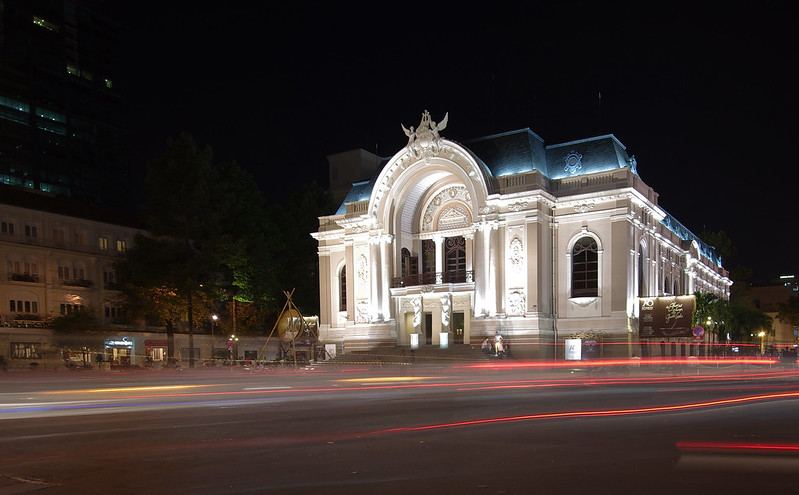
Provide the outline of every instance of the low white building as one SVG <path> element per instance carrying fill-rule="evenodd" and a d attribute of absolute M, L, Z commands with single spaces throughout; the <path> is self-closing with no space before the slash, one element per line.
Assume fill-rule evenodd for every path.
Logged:
<path fill-rule="evenodd" d="M 33 330 L 44 328 L 48 319 L 82 309 L 90 309 L 104 326 L 113 326 L 121 316 L 122 300 L 113 265 L 132 245 L 135 234 L 141 230 L 129 216 L 7 186 L 0 186 L 0 260 L 2 272 L 0 285 L 0 355 L 13 359 L 34 359 L 41 349 L 43 339 L 29 337 L 38 334 Z"/>
<path fill-rule="evenodd" d="M 319 231 L 313 234 L 319 243 L 320 293 L 320 338 L 351 351 L 386 344 L 405 346 L 476 344 L 499 335 L 513 344 L 515 355 L 555 356 L 555 345 L 570 336 L 590 333 L 599 337 L 613 355 L 641 355 L 638 330 L 638 302 L 641 297 L 688 295 L 700 290 L 728 298 L 731 282 L 713 250 L 658 206 L 658 194 L 638 177 L 636 160 L 612 134 L 548 146 L 529 128 L 459 143 L 440 137 L 448 118 L 437 124 L 426 111 L 418 127 L 406 129 L 408 145 L 384 160 L 370 181 L 355 183 L 336 214 L 320 218 Z"/>

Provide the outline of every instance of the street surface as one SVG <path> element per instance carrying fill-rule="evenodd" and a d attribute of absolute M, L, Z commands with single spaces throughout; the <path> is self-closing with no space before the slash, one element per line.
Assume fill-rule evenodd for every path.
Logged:
<path fill-rule="evenodd" d="M 118 372 L 10 372 L 0 375 L 0 495 L 21 493 L 52 494 L 236 494 L 240 493 L 325 494 L 660 494 L 798 493 L 799 487 L 799 368 L 772 366 L 618 366 L 550 369 L 526 366 L 525 362 L 509 361 L 489 365 L 318 365 L 310 369 L 283 368 L 260 371 L 236 368 Z"/>

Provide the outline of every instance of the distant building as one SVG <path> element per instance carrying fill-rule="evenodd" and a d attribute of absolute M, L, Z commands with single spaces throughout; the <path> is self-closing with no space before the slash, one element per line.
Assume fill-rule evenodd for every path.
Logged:
<path fill-rule="evenodd" d="M 617 355 L 641 355 L 638 331 L 639 298 L 686 295 L 702 290 L 728 299 L 731 282 L 716 253 L 658 205 L 658 194 L 638 177 L 636 160 L 612 134 L 548 146 L 528 128 L 459 143 L 440 137 L 448 118 L 437 124 L 426 111 L 418 127 L 406 129 L 408 145 L 383 161 L 369 180 L 353 184 L 336 214 L 320 218 L 319 231 L 313 234 L 319 244 L 320 290 L 320 338 L 343 345 L 345 351 L 387 344 L 405 346 L 476 344 L 499 335 L 515 344 L 514 352 L 551 357 L 554 346 L 570 336 L 591 334 L 606 343 L 627 344 L 610 346 Z"/>
<path fill-rule="evenodd" d="M 799 332 L 793 325 L 780 321 L 777 317 L 780 305 L 788 303 L 792 297 L 798 297 L 796 289 L 797 287 L 795 277 L 791 276 L 780 277 L 779 282 L 771 285 L 757 286 L 751 286 L 749 293 L 753 306 L 772 318 L 773 335 L 768 336 L 766 342 L 780 346 L 797 344 Z"/>
<path fill-rule="evenodd" d="M 103 327 L 111 329 L 122 317 L 122 296 L 113 266 L 132 245 L 136 233 L 142 231 L 136 220 L 127 215 L 37 193 L 0 186 L 0 261 L 2 268 L 0 283 L 0 355 L 24 360 L 42 340 L 27 341 L 25 335 L 48 326 L 48 321 L 55 317 L 89 309 Z"/>
<path fill-rule="evenodd" d="M 124 116 L 120 62 L 120 27 L 114 22 L 88 8 L 80 0 L 4 0 L 0 5 L 0 184 L 14 186 L 110 208 L 132 210 L 132 179 L 123 150 Z"/>
<path fill-rule="evenodd" d="M 333 200 L 339 203 L 344 200 L 354 183 L 368 180 L 374 176 L 383 162 L 381 157 L 362 149 L 358 149 L 329 155 L 327 157 L 329 165 L 329 187 Z"/>

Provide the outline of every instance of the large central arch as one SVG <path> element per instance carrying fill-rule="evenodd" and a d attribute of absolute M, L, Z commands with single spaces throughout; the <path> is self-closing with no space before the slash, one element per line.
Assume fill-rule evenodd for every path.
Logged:
<path fill-rule="evenodd" d="M 437 189 L 447 185 L 459 185 L 465 187 L 470 197 L 469 207 L 473 213 L 479 212 L 486 203 L 490 178 L 488 171 L 471 156 L 469 152 L 456 143 L 442 139 L 440 148 L 437 154 L 430 152 L 417 157 L 408 146 L 392 157 L 378 176 L 369 201 L 368 212 L 375 226 L 380 227 L 395 235 L 407 230 L 413 217 L 413 213 L 420 205 L 420 201 L 433 189 Z"/>

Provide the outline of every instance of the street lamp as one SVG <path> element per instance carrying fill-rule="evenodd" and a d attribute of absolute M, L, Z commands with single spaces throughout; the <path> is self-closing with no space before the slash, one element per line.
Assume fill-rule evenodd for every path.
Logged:
<path fill-rule="evenodd" d="M 238 337 L 235 336 L 237 335 L 231 335 L 228 341 L 229 359 L 231 364 L 230 365 L 232 369 L 233 363 L 233 359 L 234 343 L 238 342 Z"/>
<path fill-rule="evenodd" d="M 215 363 L 215 355 L 214 338 L 215 340 L 214 333 L 214 327 L 218 319 L 218 315 L 214 314 L 212 315 L 211 316 L 211 333 L 212 337 L 211 344 L 211 362 L 213 366 Z"/>
<path fill-rule="evenodd" d="M 765 331 L 762 331 L 758 333 L 758 335 L 761 339 L 761 347 L 760 351 L 761 353 L 761 357 L 764 353 L 764 343 Z"/>

